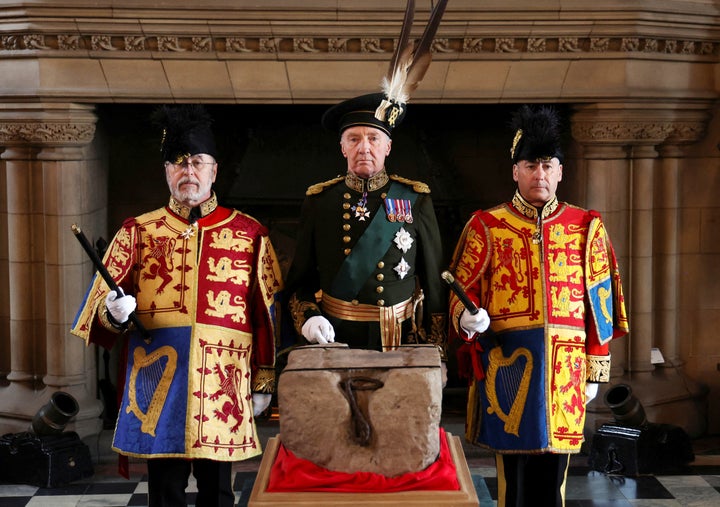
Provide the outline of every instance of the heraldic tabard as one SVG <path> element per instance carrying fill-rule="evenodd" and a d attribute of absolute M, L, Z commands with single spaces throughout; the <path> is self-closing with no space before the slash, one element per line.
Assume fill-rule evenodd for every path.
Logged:
<path fill-rule="evenodd" d="M 153 338 L 148 344 L 136 333 L 128 333 L 128 359 L 122 405 L 119 412 L 113 447 L 120 454 L 141 457 L 187 457 L 229 461 L 244 459 L 260 454 L 261 449 L 253 420 L 251 392 L 270 392 L 274 389 L 275 319 L 276 294 L 281 288 L 280 269 L 264 226 L 238 211 L 219 207 L 192 226 L 163 208 L 126 221 L 109 246 L 104 262 L 112 276 L 125 291 L 136 295 L 138 316 Z M 90 342 L 110 346 L 116 337 L 103 322 L 105 318 L 104 302 L 108 289 L 103 280 L 96 276 L 76 317 L 72 332 Z"/>

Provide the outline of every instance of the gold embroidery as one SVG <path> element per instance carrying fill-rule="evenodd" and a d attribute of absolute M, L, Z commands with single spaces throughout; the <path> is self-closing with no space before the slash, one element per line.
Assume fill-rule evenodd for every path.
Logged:
<path fill-rule="evenodd" d="M 460 261 L 455 272 L 457 279 L 466 285 L 471 277 L 477 270 L 477 266 L 482 260 L 480 253 L 485 247 L 482 236 L 473 229 L 469 229 L 465 241 L 465 247 Z"/>
<path fill-rule="evenodd" d="M 533 366 L 533 359 L 530 351 L 525 348 L 519 348 L 514 351 L 509 358 L 504 356 L 500 347 L 495 347 L 490 351 L 488 361 L 488 369 L 486 379 L 486 389 L 489 405 L 486 411 L 490 414 L 495 413 L 505 423 L 504 430 L 519 437 L 519 427 L 526 403 Z M 519 378 L 518 386 L 512 385 L 511 389 L 518 388 L 509 413 L 505 413 L 500 406 L 497 394 L 496 380 L 499 368 L 503 368 L 510 372 L 518 369 L 519 365 L 515 364 L 520 356 L 524 356 L 527 361 L 520 375 L 510 375 L 516 382 Z"/>
<path fill-rule="evenodd" d="M 168 206 L 175 214 L 187 220 L 191 212 L 191 208 L 184 205 L 179 202 L 173 197 L 171 196 Z M 211 213 L 217 208 L 218 204 L 217 198 L 214 191 L 209 199 L 200 204 L 200 212 L 203 217 Z"/>
<path fill-rule="evenodd" d="M 141 432 L 155 436 L 155 430 L 171 384 L 177 365 L 177 352 L 171 346 L 162 346 L 148 355 L 142 347 L 136 347 L 133 353 L 133 366 L 130 376 L 128 390 L 128 405 L 125 413 L 133 413 L 141 422 Z M 153 377 L 161 376 L 156 386 L 146 412 L 142 411 L 137 402 L 137 378 L 140 370 L 147 368 L 141 376 L 144 386 L 153 389 L 152 384 Z M 158 360 L 166 356 L 168 360 L 163 370 L 159 371 L 162 367 Z"/>
<path fill-rule="evenodd" d="M 360 178 L 352 173 L 348 172 L 345 177 L 345 182 L 346 186 L 358 192 L 370 191 L 374 191 L 384 186 L 389 180 L 386 172 L 384 169 L 367 179 Z"/>
<path fill-rule="evenodd" d="M 569 263 L 567 254 L 564 250 L 551 255 L 549 260 L 550 266 L 550 273 L 552 273 L 549 277 L 550 281 L 557 282 L 563 282 L 575 284 L 580 284 L 582 280 L 582 274 L 581 265 Z"/>
<path fill-rule="evenodd" d="M 608 306 L 608 302 L 613 293 L 610 290 L 604 287 L 600 287 L 598 290 L 598 295 L 600 299 L 600 306 L 601 312 L 607 323 L 612 323 L 612 317 L 609 310 Z"/>
<path fill-rule="evenodd" d="M 321 313 L 319 306 L 315 303 L 299 300 L 295 294 L 293 294 L 290 299 L 289 304 L 289 308 L 295 329 L 298 335 L 302 335 L 302 327 L 306 320 L 304 315 L 306 311 L 311 310 Z"/>
<path fill-rule="evenodd" d="M 447 318 L 446 314 L 440 313 L 433 313 L 431 316 L 431 323 L 430 332 L 426 342 L 436 345 L 440 352 L 441 358 L 443 361 L 447 361 L 447 354 L 446 350 L 447 340 Z"/>
<path fill-rule="evenodd" d="M 522 129 L 518 129 L 514 137 L 510 152 L 511 152 L 511 159 L 515 159 L 515 152 L 519 142 L 521 140 L 523 133 Z"/>
<path fill-rule="evenodd" d="M 273 369 L 265 368 L 259 368 L 252 382 L 252 391 L 255 392 L 270 394 L 274 392 L 275 388 L 275 372 Z"/>
<path fill-rule="evenodd" d="M 389 176 L 391 180 L 411 186 L 415 192 L 428 194 L 431 192 L 429 186 L 425 183 L 421 181 L 413 180 L 393 174 Z"/>
<path fill-rule="evenodd" d="M 211 274 L 206 275 L 208 280 L 213 281 L 225 282 L 229 281 L 242 286 L 248 286 L 251 268 L 246 260 L 239 259 L 233 260 L 227 257 L 222 257 L 216 263 L 214 257 L 209 257 L 207 262 L 209 270 Z"/>
<path fill-rule="evenodd" d="M 526 217 L 534 220 L 538 218 L 538 212 L 537 208 L 525 200 L 517 189 L 512 200 L 512 204 L 514 208 Z M 540 214 L 540 218 L 544 219 L 551 215 L 559 207 L 559 202 L 556 196 L 555 196 L 544 205 Z"/>
<path fill-rule="evenodd" d="M 335 185 L 341 181 L 346 177 L 343 176 L 338 176 L 330 180 L 312 185 L 306 190 L 306 195 L 310 196 L 311 195 L 316 195 L 322 193 L 325 189 Z"/>
<path fill-rule="evenodd" d="M 587 362 L 587 381 L 599 383 L 609 382 L 610 378 L 610 373 L 611 359 L 610 355 L 606 356 L 600 356 L 588 355 L 586 360 Z"/>
<path fill-rule="evenodd" d="M 211 247 L 219 249 L 229 250 L 237 252 L 252 252 L 253 243 L 252 238 L 240 230 L 234 231 L 230 228 L 226 227 L 217 232 L 212 232 L 211 235 L 213 240 L 210 245 Z"/>
<path fill-rule="evenodd" d="M 107 259 L 107 270 L 114 279 L 118 279 L 125 270 L 130 259 L 131 251 L 131 245 L 132 239 L 128 230 L 123 227 L 118 233 L 113 243 L 112 250 Z"/>
<path fill-rule="evenodd" d="M 236 296 L 231 300 L 231 295 L 229 291 L 225 290 L 220 291 L 216 297 L 214 291 L 209 290 L 206 295 L 209 308 L 205 309 L 205 314 L 213 317 L 224 318 L 229 314 L 233 322 L 237 322 L 246 323 L 246 304 L 241 296 Z"/>

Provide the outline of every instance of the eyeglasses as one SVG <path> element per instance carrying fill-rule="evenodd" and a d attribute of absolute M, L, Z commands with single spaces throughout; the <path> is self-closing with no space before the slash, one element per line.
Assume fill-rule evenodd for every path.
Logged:
<path fill-rule="evenodd" d="M 183 159 L 181 163 L 166 162 L 166 166 L 171 165 L 175 170 L 179 171 L 183 170 L 187 166 L 192 167 L 193 171 L 198 172 L 202 171 L 206 165 L 212 165 L 216 162 L 212 161 L 205 161 L 199 158 L 191 158 L 187 159 Z"/>

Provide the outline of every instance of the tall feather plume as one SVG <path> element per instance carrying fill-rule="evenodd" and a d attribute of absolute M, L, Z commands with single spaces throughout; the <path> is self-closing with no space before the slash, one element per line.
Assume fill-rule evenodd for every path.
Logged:
<path fill-rule="evenodd" d="M 414 18 L 415 4 L 414 0 L 408 0 L 399 40 L 387 73 L 382 82 L 382 88 L 385 98 L 374 114 L 380 121 L 385 120 L 386 111 L 393 103 L 401 106 L 408 102 L 411 94 L 417 87 L 424 76 L 430 64 L 432 58 L 431 45 L 445 10 L 447 0 L 439 0 L 433 9 L 423 33 L 416 46 L 409 38 Z"/>

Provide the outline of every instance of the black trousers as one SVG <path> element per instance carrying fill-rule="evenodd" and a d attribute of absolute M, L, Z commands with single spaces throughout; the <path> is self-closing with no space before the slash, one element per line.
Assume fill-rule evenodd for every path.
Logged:
<path fill-rule="evenodd" d="M 198 507 L 233 507 L 235 498 L 232 488 L 232 462 L 225 462 L 202 459 L 191 460 L 178 458 L 153 458 L 147 460 L 149 507 L 183 507 L 187 505 L 185 492 L 191 470 L 196 479 L 198 491 L 195 504 Z"/>
<path fill-rule="evenodd" d="M 564 507 L 565 483 L 569 461 L 569 454 L 551 454 L 547 453 L 534 455 L 518 454 L 496 454 L 498 489 L 498 507 Z"/>

